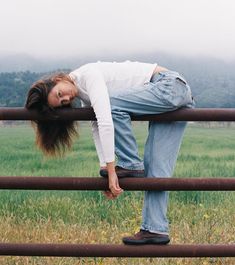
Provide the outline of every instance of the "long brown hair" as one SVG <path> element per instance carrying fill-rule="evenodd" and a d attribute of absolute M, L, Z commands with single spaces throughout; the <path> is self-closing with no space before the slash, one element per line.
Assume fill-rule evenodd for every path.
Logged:
<path fill-rule="evenodd" d="M 51 120 L 49 121 L 33 120 L 32 123 L 36 133 L 36 144 L 42 151 L 45 155 L 50 156 L 60 156 L 64 155 L 65 151 L 70 149 L 72 145 L 74 136 L 78 136 L 77 127 L 77 122 L 64 120 L 65 121 Z M 58 73 L 37 81 L 30 87 L 26 100 L 25 107 L 28 109 L 35 109 L 44 115 L 48 115 L 53 116 L 54 109 L 48 105 L 48 95 L 54 86 L 60 81 L 68 81 L 72 83 L 74 82 L 71 79 L 67 74 L 63 73 Z M 70 108 L 73 106 L 70 104 L 59 108 Z"/>

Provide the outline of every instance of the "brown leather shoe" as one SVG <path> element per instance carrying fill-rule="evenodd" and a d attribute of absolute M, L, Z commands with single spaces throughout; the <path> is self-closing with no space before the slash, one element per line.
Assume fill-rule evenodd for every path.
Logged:
<path fill-rule="evenodd" d="M 130 244 L 134 245 L 143 244 L 168 244 L 170 241 L 170 239 L 168 235 L 162 234 L 152 233 L 148 231 L 144 230 L 141 230 L 133 236 L 128 237 L 124 237 L 122 240 L 124 244 Z"/>
<path fill-rule="evenodd" d="M 144 177 L 144 170 L 133 170 L 127 169 L 117 166 L 115 168 L 116 173 L 118 177 L 118 178 L 131 177 L 135 177 L 139 178 L 140 177 Z M 101 169 L 99 173 L 101 174 L 99 175 L 106 178 L 108 177 L 108 173 L 106 169 Z"/>

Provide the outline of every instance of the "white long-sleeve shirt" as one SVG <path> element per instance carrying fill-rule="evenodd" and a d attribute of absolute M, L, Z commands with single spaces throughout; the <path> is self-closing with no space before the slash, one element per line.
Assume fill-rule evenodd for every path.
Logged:
<path fill-rule="evenodd" d="M 150 81 L 153 72 L 157 64 L 127 61 L 123 62 L 103 62 L 99 61 L 95 63 L 88 63 L 73 71 L 69 74 L 77 86 L 78 90 L 78 96 L 82 101 L 82 106 L 91 106 L 95 113 L 97 121 L 92 121 L 92 131 L 97 153 L 99 158 L 100 165 L 105 166 L 107 162 L 112 162 L 115 160 L 114 145 L 114 128 L 112 119 L 110 102 L 109 97 L 109 93 L 111 90 L 124 89 L 135 86 L 142 85 L 146 82 Z"/>

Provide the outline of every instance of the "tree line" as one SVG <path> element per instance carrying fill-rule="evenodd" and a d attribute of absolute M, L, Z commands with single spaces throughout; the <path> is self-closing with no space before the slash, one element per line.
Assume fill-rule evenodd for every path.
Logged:
<path fill-rule="evenodd" d="M 196 103 L 196 107 L 205 108 L 235 108 L 235 75 L 215 74 L 209 71 L 205 73 L 205 71 L 202 73 L 198 72 L 196 73 L 191 71 L 187 72 L 186 70 L 186 78 L 192 90 Z M 18 72 L 5 72 L 0 73 L 0 107 L 20 107 L 24 106 L 26 96 L 28 90 L 33 83 L 44 76 L 51 74 L 51 72 L 41 73 L 26 71 L 22 71 Z M 67 69 L 66 72 L 70 72 Z"/>

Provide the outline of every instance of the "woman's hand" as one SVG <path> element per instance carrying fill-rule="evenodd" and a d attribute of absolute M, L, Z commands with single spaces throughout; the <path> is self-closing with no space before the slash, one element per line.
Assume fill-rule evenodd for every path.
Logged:
<path fill-rule="evenodd" d="M 124 191 L 120 188 L 118 178 L 115 171 L 111 173 L 109 173 L 109 178 L 108 176 L 109 182 L 109 188 L 113 196 L 116 197 L 122 193 Z"/>
<path fill-rule="evenodd" d="M 118 178 L 115 171 L 115 163 L 113 162 L 109 162 L 111 163 L 107 163 L 107 167 L 103 167 L 101 168 L 106 168 L 108 172 L 108 178 L 109 186 L 109 190 L 103 192 L 106 197 L 106 198 L 110 199 L 114 199 L 118 197 L 123 191 L 120 187 L 119 184 Z"/>
<path fill-rule="evenodd" d="M 114 199 L 117 197 L 115 196 L 114 196 L 110 190 L 106 190 L 108 191 L 103 191 L 103 193 L 107 199 Z M 107 166 L 101 166 L 100 169 L 106 169 L 107 171 Z"/>
<path fill-rule="evenodd" d="M 118 198 L 116 197 L 118 196 L 114 196 L 110 190 L 106 191 L 103 191 L 103 193 L 107 199 L 111 199 L 110 200 Z"/>

